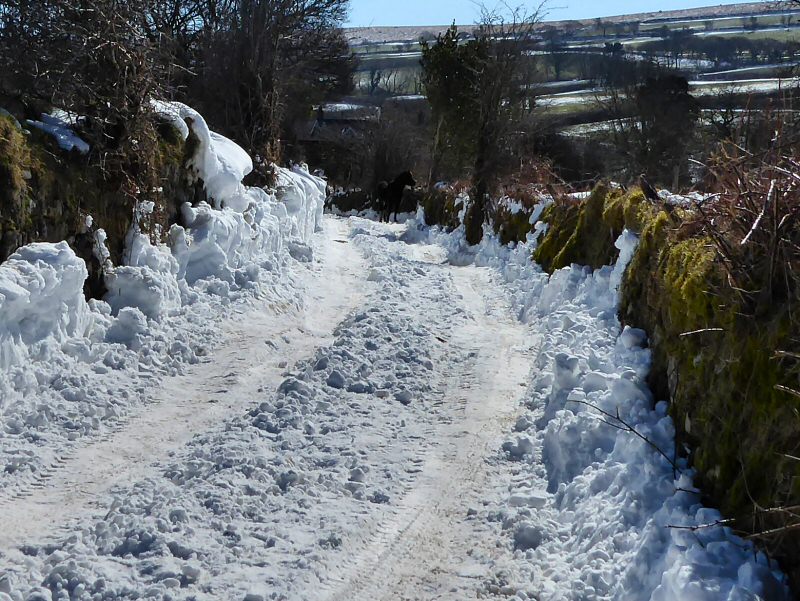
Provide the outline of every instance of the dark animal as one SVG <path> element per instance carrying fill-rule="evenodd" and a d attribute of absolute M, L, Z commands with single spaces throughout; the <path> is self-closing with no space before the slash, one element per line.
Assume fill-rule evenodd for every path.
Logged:
<path fill-rule="evenodd" d="M 642 191 L 644 195 L 647 199 L 657 203 L 661 202 L 661 198 L 656 190 L 647 180 L 643 173 L 639 178 L 639 183 Z"/>
<path fill-rule="evenodd" d="M 398 210 L 403 197 L 404 190 L 408 187 L 413 188 L 416 184 L 411 171 L 405 171 L 399 175 L 390 183 L 383 181 L 378 184 L 377 189 L 377 196 L 381 210 L 381 220 L 388 222 L 393 212 L 395 221 L 396 221 Z"/>

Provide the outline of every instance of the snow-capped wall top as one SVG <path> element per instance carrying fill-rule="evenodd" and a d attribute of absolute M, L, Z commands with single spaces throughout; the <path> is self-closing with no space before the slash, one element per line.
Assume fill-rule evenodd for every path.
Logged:
<path fill-rule="evenodd" d="M 41 114 L 41 121 L 31 120 L 27 120 L 26 123 L 31 126 L 42 130 L 54 137 L 61 148 L 68 152 L 74 149 L 83 154 L 89 153 L 90 148 L 89 144 L 76 135 L 71 128 L 71 124 L 63 118 L 66 114 L 63 110 L 52 114 Z"/>
<path fill-rule="evenodd" d="M 185 139 L 189 137 L 190 128 L 198 140 L 198 147 L 192 165 L 198 177 L 202 179 L 208 193 L 213 200 L 216 208 L 221 208 L 223 203 L 241 212 L 247 208 L 246 191 L 241 182 L 253 169 L 252 159 L 241 147 L 231 140 L 209 129 L 207 123 L 200 113 L 184 104 L 177 102 L 154 101 L 153 106 L 157 113 L 172 123 Z"/>

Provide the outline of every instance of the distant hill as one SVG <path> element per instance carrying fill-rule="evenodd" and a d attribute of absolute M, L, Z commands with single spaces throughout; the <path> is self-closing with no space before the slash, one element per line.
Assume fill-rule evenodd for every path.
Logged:
<path fill-rule="evenodd" d="M 780 7 L 776 2 L 766 2 L 762 1 L 727 5 L 713 5 L 706 7 L 665 11 L 660 11 L 603 17 L 602 20 L 608 23 L 616 23 L 636 21 L 642 22 L 664 20 L 697 19 L 720 17 L 734 17 L 781 12 L 786 9 Z M 383 43 L 415 41 L 422 37 L 433 37 L 447 30 L 450 25 L 433 25 L 429 26 L 385 26 L 346 28 L 345 33 L 351 44 L 370 43 Z M 571 21 L 545 21 L 542 25 L 557 26 Z M 584 19 L 570 22 L 586 25 L 596 21 L 596 19 Z M 459 29 L 468 31 L 473 28 L 473 24 L 459 25 Z"/>
<path fill-rule="evenodd" d="M 397 26 L 399 27 L 385 26 L 346 28 L 345 33 L 348 40 L 351 44 L 368 43 L 383 43 L 416 41 L 428 33 L 434 36 L 444 32 L 448 29 L 449 25 L 441 25 L 437 26 Z M 458 26 L 467 30 L 471 29 L 473 25 Z"/>

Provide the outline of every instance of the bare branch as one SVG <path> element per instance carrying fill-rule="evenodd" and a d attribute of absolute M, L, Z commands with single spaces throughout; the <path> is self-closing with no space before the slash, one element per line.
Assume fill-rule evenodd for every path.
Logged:
<path fill-rule="evenodd" d="M 632 434 L 638 437 L 655 450 L 672 466 L 674 476 L 681 472 L 681 470 L 672 458 L 671 458 L 656 444 L 638 431 L 631 425 L 621 418 L 618 407 L 616 414 L 612 414 L 589 402 L 580 400 L 570 400 L 568 402 L 578 403 L 594 409 L 606 417 L 614 421 L 616 423 L 611 423 L 602 419 L 599 420 L 615 428 Z"/>

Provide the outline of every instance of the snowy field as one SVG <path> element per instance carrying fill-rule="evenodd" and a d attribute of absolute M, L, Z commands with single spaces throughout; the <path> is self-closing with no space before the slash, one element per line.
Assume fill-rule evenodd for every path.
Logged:
<path fill-rule="evenodd" d="M 281 171 L 278 189 L 268 192 L 242 186 L 250 161 L 232 142 L 208 131 L 198 114 L 178 104 L 160 107 L 194 129 L 202 143 L 196 166 L 213 190 L 214 204 L 186 209 L 188 228 L 172 228 L 169 246 L 154 245 L 134 227 L 129 238 L 130 264 L 111 268 L 116 285 L 105 302 L 85 302 L 80 292 L 86 269 L 65 245 L 31 245 L 0 266 L 1 473 L 0 601 L 151 599 L 178 600 L 423 600 L 444 599 L 734 601 L 786 599 L 781 573 L 749 545 L 715 524 L 719 513 L 702 507 L 689 470 L 674 454 L 674 431 L 664 403 L 656 403 L 644 385 L 649 363 L 645 332 L 621 328 L 616 318 L 617 286 L 638 240 L 627 232 L 618 240 L 619 263 L 593 272 L 574 265 L 549 277 L 528 259 L 537 239 L 506 249 L 489 235 L 479 247 L 467 248 L 461 229 L 449 234 L 424 227 L 420 214 L 401 226 L 321 214 L 324 185 L 301 168 Z"/>
<path fill-rule="evenodd" d="M 798 85 L 798 80 L 794 78 L 762 78 L 758 79 L 700 80 L 689 82 L 690 91 L 694 96 L 703 97 L 725 94 L 763 94 L 794 90 Z M 595 105 L 600 106 L 611 101 L 612 97 L 600 88 L 592 88 L 542 95 L 537 97 L 537 101 L 541 106 L 554 108 L 563 107 L 590 106 Z"/>

